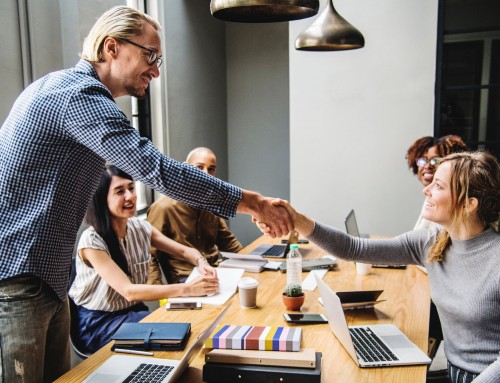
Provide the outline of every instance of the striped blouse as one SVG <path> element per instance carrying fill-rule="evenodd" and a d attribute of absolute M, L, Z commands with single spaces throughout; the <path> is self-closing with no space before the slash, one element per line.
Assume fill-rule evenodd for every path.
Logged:
<path fill-rule="evenodd" d="M 128 308 L 138 303 L 128 301 L 111 287 L 99 276 L 90 263 L 82 261 L 79 250 L 87 248 L 102 250 L 110 254 L 107 246 L 102 238 L 98 235 L 93 227 L 90 227 L 83 232 L 78 245 L 78 255 L 76 259 L 76 277 L 69 291 L 70 296 L 76 304 L 91 310 L 109 311 L 116 311 Z M 129 270 L 131 274 L 130 279 L 133 284 L 143 284 L 147 283 L 148 274 L 151 257 L 150 252 L 152 227 L 147 221 L 137 218 L 129 218 L 127 224 L 127 230 L 125 240 L 120 239 L 120 247 L 127 260 Z"/>

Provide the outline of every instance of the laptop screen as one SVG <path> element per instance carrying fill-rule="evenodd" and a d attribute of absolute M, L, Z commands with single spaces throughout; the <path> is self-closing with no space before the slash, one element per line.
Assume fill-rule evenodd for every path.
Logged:
<path fill-rule="evenodd" d="M 360 237 L 359 231 L 355 215 L 354 210 L 351 210 L 347 217 L 345 221 L 346 230 L 349 235 L 357 237 Z"/>

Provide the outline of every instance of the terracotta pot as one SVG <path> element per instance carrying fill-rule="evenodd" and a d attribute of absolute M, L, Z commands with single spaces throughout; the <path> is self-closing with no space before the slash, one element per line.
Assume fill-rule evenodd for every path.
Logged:
<path fill-rule="evenodd" d="M 301 306 L 303 305 L 305 297 L 304 293 L 303 292 L 300 296 L 294 297 L 290 297 L 286 295 L 283 292 L 283 301 L 288 310 L 295 311 L 299 311 Z"/>

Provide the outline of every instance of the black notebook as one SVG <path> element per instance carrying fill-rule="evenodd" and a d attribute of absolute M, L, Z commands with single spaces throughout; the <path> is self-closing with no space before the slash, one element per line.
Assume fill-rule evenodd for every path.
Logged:
<path fill-rule="evenodd" d="M 112 338 L 115 342 L 112 348 L 124 348 L 140 350 L 183 350 L 189 337 L 191 330 L 191 323 L 180 323 L 174 322 L 168 323 L 144 322 L 138 323 L 123 323 Z"/>

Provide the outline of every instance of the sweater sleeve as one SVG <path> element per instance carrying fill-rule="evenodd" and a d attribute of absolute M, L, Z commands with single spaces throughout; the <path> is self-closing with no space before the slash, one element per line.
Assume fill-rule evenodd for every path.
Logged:
<path fill-rule="evenodd" d="M 500 378 L 500 356 L 499 354 L 499 358 L 484 370 L 477 378 L 473 380 L 473 383 L 498 383 Z"/>
<path fill-rule="evenodd" d="M 436 232 L 432 231 L 414 231 L 403 234 L 393 238 L 375 239 L 360 238 L 351 236 L 335 228 L 324 225 L 316 222 L 313 231 L 308 237 L 325 251 L 338 257 L 350 261 L 357 261 L 369 263 L 394 264 L 411 264 L 424 265 L 424 261 L 426 257 L 428 249 Z"/>

